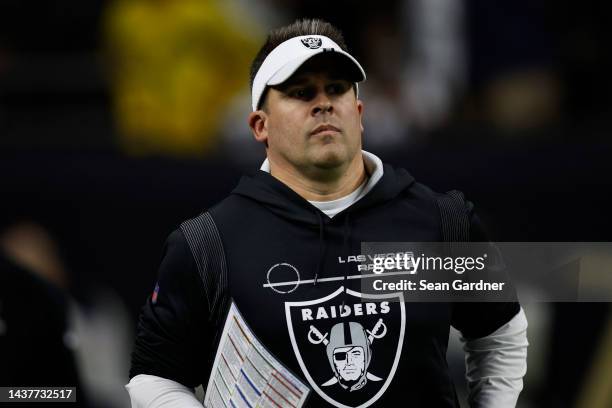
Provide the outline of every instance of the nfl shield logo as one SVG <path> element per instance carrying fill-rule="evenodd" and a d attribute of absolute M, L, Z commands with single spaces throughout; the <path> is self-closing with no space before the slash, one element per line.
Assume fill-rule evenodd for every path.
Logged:
<path fill-rule="evenodd" d="M 309 37 L 301 39 L 302 44 L 307 47 L 311 49 L 316 49 L 320 48 L 322 44 L 322 40 L 319 38 L 312 37 Z"/>
<path fill-rule="evenodd" d="M 405 306 L 402 292 L 390 295 L 367 295 L 348 289 L 344 292 L 344 286 L 329 295 L 315 300 L 285 303 L 285 310 L 289 334 L 294 352 L 304 375 L 314 390 L 325 400 L 334 406 L 350 408 L 367 407 L 376 402 L 384 393 L 390 384 L 395 374 L 401 353 L 405 329 Z"/>

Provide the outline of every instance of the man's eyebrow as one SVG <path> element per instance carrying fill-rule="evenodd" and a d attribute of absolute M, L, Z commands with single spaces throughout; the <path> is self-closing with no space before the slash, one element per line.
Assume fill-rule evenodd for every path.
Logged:
<path fill-rule="evenodd" d="M 292 78 L 288 80 L 283 83 L 278 85 L 279 88 L 285 88 L 298 85 L 302 85 L 306 83 L 308 83 L 309 80 L 307 76 L 297 76 L 299 77 Z"/>

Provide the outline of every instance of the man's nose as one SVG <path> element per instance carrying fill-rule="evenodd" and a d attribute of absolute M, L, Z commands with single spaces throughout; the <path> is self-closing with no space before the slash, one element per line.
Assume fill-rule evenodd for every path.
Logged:
<path fill-rule="evenodd" d="M 318 114 L 333 113 L 333 105 L 331 100 L 328 95 L 324 92 L 319 92 L 314 102 L 315 102 L 312 111 L 313 116 L 320 115 Z"/>

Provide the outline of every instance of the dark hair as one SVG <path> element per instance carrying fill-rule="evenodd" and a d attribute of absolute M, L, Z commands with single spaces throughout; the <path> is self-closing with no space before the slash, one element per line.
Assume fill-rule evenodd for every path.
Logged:
<path fill-rule="evenodd" d="M 297 20 L 292 24 L 275 29 L 270 32 L 264 44 L 252 62 L 250 72 L 250 85 L 252 89 L 254 79 L 265 58 L 280 44 L 292 38 L 305 35 L 321 35 L 329 38 L 336 43 L 339 47 L 348 52 L 348 48 L 345 42 L 342 32 L 337 28 L 328 22 L 320 19 L 304 19 Z"/>

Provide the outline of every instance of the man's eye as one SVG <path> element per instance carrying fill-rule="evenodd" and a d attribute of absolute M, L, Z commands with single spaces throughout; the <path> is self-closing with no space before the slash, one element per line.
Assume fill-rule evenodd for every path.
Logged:
<path fill-rule="evenodd" d="M 333 83 L 328 86 L 328 92 L 331 94 L 343 94 L 348 89 L 349 85 L 345 83 Z"/>
<path fill-rule="evenodd" d="M 310 92 L 305 88 L 298 88 L 290 91 L 289 91 L 288 95 L 293 98 L 303 99 L 307 99 L 309 96 Z"/>

